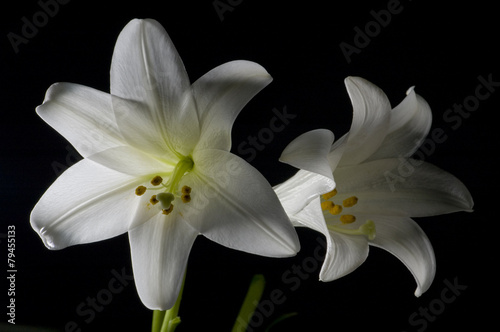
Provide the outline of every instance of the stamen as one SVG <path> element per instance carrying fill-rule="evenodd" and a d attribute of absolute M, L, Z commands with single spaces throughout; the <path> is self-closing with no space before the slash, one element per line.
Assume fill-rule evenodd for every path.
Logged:
<path fill-rule="evenodd" d="M 155 186 L 156 186 L 160 185 L 163 181 L 162 177 L 158 175 L 156 176 L 151 180 L 151 184 Z"/>
<path fill-rule="evenodd" d="M 328 210 L 332 209 L 335 205 L 333 202 L 326 200 L 328 201 L 325 201 L 321 202 L 321 206 L 322 210 Z"/>
<path fill-rule="evenodd" d="M 330 192 L 322 195 L 322 198 L 325 200 L 327 200 L 333 197 L 337 194 L 337 190 L 335 189 Z"/>
<path fill-rule="evenodd" d="M 143 186 L 138 186 L 135 191 L 135 193 L 137 196 L 141 196 L 142 195 L 146 192 L 147 188 Z"/>
<path fill-rule="evenodd" d="M 346 228 L 340 226 L 332 225 L 328 225 L 328 229 L 329 229 L 336 232 L 351 235 L 366 235 L 369 240 L 373 240 L 376 236 L 376 228 L 375 223 L 371 220 L 367 220 L 363 225 L 356 229 L 352 229 Z"/>
<path fill-rule="evenodd" d="M 343 206 L 346 207 L 351 207 L 358 203 L 358 198 L 355 196 L 353 196 L 348 198 L 344 200 L 343 201 Z"/>
<path fill-rule="evenodd" d="M 173 209 L 174 205 L 172 203 L 168 209 L 162 209 L 162 214 L 168 215 L 169 214 L 173 211 Z"/>
<path fill-rule="evenodd" d="M 344 224 L 348 224 L 352 223 L 356 221 L 356 217 L 352 215 L 341 215 L 340 218 L 341 223 Z"/>
<path fill-rule="evenodd" d="M 163 183 L 163 179 L 159 174 L 153 177 L 150 182 L 154 187 L 148 188 L 144 186 L 138 186 L 135 190 L 136 195 L 141 196 L 148 190 L 157 190 L 164 191 L 152 196 L 150 199 L 150 204 L 155 205 L 159 202 L 161 205 L 162 213 L 166 215 L 171 213 L 174 205 L 172 203 L 175 199 L 175 197 L 179 197 L 179 183 L 185 174 L 193 170 L 194 164 L 192 157 L 179 156 L 180 158 L 175 167 L 167 182 Z M 191 188 L 188 186 L 183 186 L 181 190 L 181 200 L 185 203 L 191 202 Z"/>
<path fill-rule="evenodd" d="M 342 206 L 338 205 L 334 205 L 333 207 L 329 209 L 329 212 L 333 215 L 337 215 L 341 213 L 343 209 Z"/>
<path fill-rule="evenodd" d="M 152 195 L 151 200 L 150 198 L 150 203 L 154 205 L 158 203 L 159 201 L 156 197 L 156 195 Z"/>

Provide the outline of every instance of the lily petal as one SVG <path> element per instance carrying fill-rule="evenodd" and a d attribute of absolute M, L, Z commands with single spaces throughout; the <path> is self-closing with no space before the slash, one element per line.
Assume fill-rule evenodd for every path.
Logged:
<path fill-rule="evenodd" d="M 326 237 L 327 241 L 327 250 L 326 255 L 320 274 L 320 281 L 332 281 L 344 276 L 352 272 L 360 266 L 365 261 L 368 256 L 369 251 L 369 247 L 367 238 L 363 236 L 350 235 L 340 234 L 333 231 L 329 231 L 329 235 Z"/>
<path fill-rule="evenodd" d="M 389 252 L 398 258 L 410 271 L 416 280 L 417 286 L 415 292 L 415 296 L 419 296 L 429 288 L 434 278 L 436 270 L 436 262 L 434 252 L 431 243 L 426 235 L 416 222 L 409 218 L 405 218 L 376 216 L 370 216 L 376 223 L 376 238 L 370 242 L 370 244 L 383 249 Z"/>
<path fill-rule="evenodd" d="M 113 95 L 111 97 L 114 114 L 118 128 L 127 145 L 149 154 L 159 157 L 166 160 L 174 160 L 179 158 L 179 155 L 169 146 L 169 142 L 164 136 L 162 124 L 154 112 L 150 111 L 149 106 L 141 102 L 124 99 Z"/>
<path fill-rule="evenodd" d="M 295 255 L 299 249 L 298 237 L 273 190 L 265 178 L 254 168 L 244 160 L 226 151 L 209 149 L 196 151 L 193 157 L 195 164 L 193 171 L 185 175 L 187 185 L 193 188 L 191 203 L 185 205 L 190 209 L 183 213 L 188 223 L 206 237 L 224 246 L 255 254 L 273 257 L 283 257 Z"/>
<path fill-rule="evenodd" d="M 321 233 L 326 236 L 328 235 L 328 231 L 322 211 L 320 204 L 320 199 L 318 196 L 310 202 L 302 209 L 296 213 L 291 216 L 292 221 L 295 227 L 307 227 L 317 231 Z"/>
<path fill-rule="evenodd" d="M 113 237 L 124 233 L 134 226 L 131 216 L 136 214 L 137 206 L 132 199 L 136 198 L 134 188 L 143 180 L 111 170 L 87 159 L 83 159 L 64 172 L 48 189 L 31 212 L 31 225 L 49 249 L 61 249 L 73 245 L 99 241 Z M 145 221 L 136 217 L 135 222 Z"/>
<path fill-rule="evenodd" d="M 288 145 L 281 154 L 280 161 L 288 164 L 300 169 L 320 174 L 333 181 L 333 174 L 329 164 L 328 157 L 334 138 L 334 134 L 330 131 L 325 129 L 319 129 L 307 132 L 301 135 L 288 144 Z"/>
<path fill-rule="evenodd" d="M 320 205 L 320 199 L 318 197 L 312 201 L 303 209 L 291 217 L 295 226 L 304 226 L 317 231 L 324 235 L 327 243 L 326 254 L 319 276 L 320 281 L 331 281 L 351 273 L 365 261 L 368 255 L 369 249 L 367 237 L 361 236 L 355 236 L 340 234 L 328 230 Z"/>
<path fill-rule="evenodd" d="M 403 157 L 410 157 L 418 149 L 429 132 L 432 122 L 432 115 L 431 110 L 427 102 L 420 96 L 415 93 L 414 88 L 410 88 L 405 99 L 391 111 L 391 118 L 390 127 L 386 136 L 380 147 L 368 160 Z"/>
<path fill-rule="evenodd" d="M 339 194 L 335 198 L 340 201 L 355 194 L 362 203 L 350 208 L 350 214 L 363 213 L 385 215 L 418 217 L 438 215 L 460 211 L 471 211 L 473 204 L 472 198 L 465 185 L 452 175 L 428 163 L 416 160 L 406 159 L 383 159 L 348 167 L 338 167 L 334 173 Z"/>
<path fill-rule="evenodd" d="M 244 106 L 260 91 L 272 81 L 272 77 L 268 73 L 263 67 L 253 62 L 240 60 L 226 63 L 213 69 L 194 82 L 192 86 L 201 127 L 201 138 L 196 149 L 213 148 L 229 151 L 231 147 L 231 129 L 235 119 Z"/>
<path fill-rule="evenodd" d="M 123 107 L 113 106 L 121 110 L 116 118 L 123 135 L 132 145 L 137 136 L 132 136 L 134 129 L 147 128 L 157 140 L 162 140 L 168 148 L 186 156 L 193 149 L 199 137 L 199 125 L 189 80 L 181 59 L 167 33 L 159 23 L 153 20 L 141 20 L 135 19 L 128 23 L 119 35 L 113 54 L 110 77 L 111 81 L 111 94 L 122 98 L 129 99 L 145 106 L 137 110 L 129 112 L 122 112 Z M 145 148 L 151 145 L 147 135 L 139 144 Z M 156 154 L 161 155 L 165 152 L 160 149 Z"/>
<path fill-rule="evenodd" d="M 99 153 L 93 154 L 87 158 L 106 167 L 125 174 L 140 176 L 155 174 L 161 174 L 172 171 L 175 165 L 176 164 L 168 164 L 157 159 L 132 147 L 122 146 L 108 149 Z"/>
<path fill-rule="evenodd" d="M 301 210 L 319 195 L 332 191 L 335 187 L 335 182 L 327 177 L 309 171 L 299 170 L 296 174 L 286 181 L 273 187 L 283 207 L 288 215 L 291 216 L 295 214 Z"/>
<path fill-rule="evenodd" d="M 133 270 L 136 286 L 140 297 L 145 306 L 152 310 L 168 310 L 174 305 L 180 290 L 190 251 L 198 233 L 186 223 L 178 215 L 165 221 L 166 216 L 161 213 L 129 232 Z"/>
<path fill-rule="evenodd" d="M 379 148 L 386 136 L 390 123 L 390 115 L 391 107 L 388 98 L 380 88 L 362 78 L 356 77 L 347 77 L 345 82 L 353 107 L 353 119 L 347 140 L 344 143 L 349 145 L 344 149 L 339 150 L 342 155 L 339 166 L 355 165 L 360 163 L 367 159 Z M 340 153 L 334 149 L 331 154 Z"/>
<path fill-rule="evenodd" d="M 92 88 L 76 84 L 68 83 L 55 83 L 47 91 L 43 104 L 37 107 L 36 111 L 40 117 L 67 139 L 83 157 L 117 146 L 121 146 L 126 144 L 116 124 L 113 111 L 110 95 Z"/>

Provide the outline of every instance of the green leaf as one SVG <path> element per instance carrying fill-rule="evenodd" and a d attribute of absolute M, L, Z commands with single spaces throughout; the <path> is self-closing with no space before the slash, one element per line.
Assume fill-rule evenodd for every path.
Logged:
<path fill-rule="evenodd" d="M 265 331 L 265 332 L 269 332 L 273 326 L 274 327 L 277 324 L 284 320 L 297 315 L 299 314 L 296 312 L 291 312 L 293 313 L 284 314 L 279 317 L 270 324 Z"/>
<path fill-rule="evenodd" d="M 232 332 L 244 331 L 247 329 L 249 321 L 250 321 L 261 298 L 265 285 L 265 280 L 264 275 L 258 274 L 253 277 L 251 282 L 247 293 L 240 310 L 237 318 L 233 327 Z"/>

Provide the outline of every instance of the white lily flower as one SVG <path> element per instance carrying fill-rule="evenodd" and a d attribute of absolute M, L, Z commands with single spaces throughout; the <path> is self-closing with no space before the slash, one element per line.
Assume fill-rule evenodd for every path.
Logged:
<path fill-rule="evenodd" d="M 472 211 L 473 201 L 466 187 L 454 176 L 424 161 L 410 158 L 417 150 L 429 132 L 432 119 L 430 108 L 423 98 L 416 94 L 412 88 L 408 90 L 406 98 L 392 110 L 386 95 L 377 87 L 362 78 L 348 77 L 345 82 L 353 107 L 353 121 L 349 132 L 333 144 L 333 135 L 330 131 L 321 129 L 303 134 L 288 145 L 280 159 L 302 170 L 275 189 L 285 209 L 296 226 L 306 226 L 324 234 L 327 241 L 327 252 L 320 274 L 320 280 L 329 281 L 339 278 L 353 271 L 367 259 L 369 245 L 383 248 L 401 260 L 412 273 L 417 283 L 415 295 L 419 296 L 429 288 L 435 275 L 436 263 L 433 249 L 427 236 L 411 217 L 424 217 L 460 211 Z"/>
<path fill-rule="evenodd" d="M 246 103 L 273 79 L 260 65 L 247 61 L 235 61 L 224 64 L 210 71 L 191 85 L 181 59 L 163 27 L 156 20 L 131 20 L 119 36 L 112 57 L 110 95 L 78 84 L 61 83 L 51 86 L 42 105 L 37 108 L 39 116 L 71 142 L 84 159 L 72 166 L 53 183 L 34 208 L 31 215 L 31 224 L 49 249 L 60 249 L 73 245 L 103 240 L 128 232 L 135 280 L 141 300 L 150 309 L 165 310 L 173 306 L 179 292 L 191 247 L 199 234 L 227 247 L 264 256 L 281 257 L 294 255 L 299 249 L 298 237 L 271 186 L 259 172 L 242 159 L 230 153 L 231 141 L 230 133 L 234 120 Z"/>

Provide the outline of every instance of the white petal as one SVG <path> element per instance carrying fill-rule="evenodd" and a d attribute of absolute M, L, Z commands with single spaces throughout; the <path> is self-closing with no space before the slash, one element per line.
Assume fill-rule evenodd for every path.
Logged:
<path fill-rule="evenodd" d="M 335 187 L 335 182 L 328 177 L 307 171 L 299 170 L 295 175 L 283 183 L 273 187 L 283 207 L 288 215 L 293 215 L 302 209 L 314 199 L 325 193 L 332 191 Z"/>
<path fill-rule="evenodd" d="M 402 157 L 410 157 L 419 147 L 429 132 L 432 121 L 432 114 L 429 106 L 425 100 L 414 92 L 412 87 L 408 92 L 407 97 L 397 106 L 391 111 L 391 124 L 388 133 L 377 152 L 368 159 L 371 160 Z"/>
<path fill-rule="evenodd" d="M 461 211 L 471 211 L 473 204 L 469 191 L 456 177 L 432 165 L 421 161 L 401 159 L 385 159 L 373 161 L 350 167 L 338 167 L 334 173 L 339 194 L 334 198 L 339 201 L 354 195 L 358 197 L 358 204 L 350 208 L 350 214 L 367 213 L 381 215 L 416 217 L 429 216 Z"/>
<path fill-rule="evenodd" d="M 184 205 L 186 210 L 183 214 L 190 225 L 208 238 L 227 247 L 259 255 L 274 257 L 282 257 L 294 255 L 299 249 L 298 237 L 273 190 L 264 177 L 255 169 L 242 159 L 230 153 L 220 150 L 200 150 L 193 155 L 194 169 L 183 178 L 192 189 L 191 202 Z"/>
<path fill-rule="evenodd" d="M 367 81 L 361 78 L 355 77 L 348 77 L 345 81 L 346 86 L 353 105 L 353 119 L 346 143 L 348 146 L 342 151 L 343 155 L 339 165 L 342 166 L 358 164 L 370 157 L 381 145 L 389 128 L 391 107 L 387 97 L 378 87 Z"/>
<path fill-rule="evenodd" d="M 326 254 L 322 268 L 319 275 L 320 280 L 325 281 L 332 281 L 348 274 L 352 272 L 366 260 L 369 251 L 367 238 L 363 236 L 354 236 L 338 233 L 328 230 L 320 204 L 319 196 L 307 205 L 304 209 L 293 215 L 292 219 L 296 226 L 304 226 L 317 231 L 324 235 L 327 243 Z"/>
<path fill-rule="evenodd" d="M 110 238 L 126 232 L 135 225 L 132 221 L 141 222 L 145 220 L 135 217 L 139 202 L 135 193 L 135 189 L 142 180 L 111 170 L 84 158 L 64 172 L 45 193 L 34 208 L 31 214 L 31 225 L 40 236 L 49 249 L 60 249 L 73 245 L 98 241 Z"/>
<path fill-rule="evenodd" d="M 197 148 L 201 149 L 206 148 L 214 148 L 229 151 L 231 146 L 231 129 L 235 119 L 241 110 L 248 102 L 252 98 L 260 91 L 272 81 L 272 78 L 263 67 L 253 62 L 240 60 L 226 63 L 215 68 L 210 71 L 197 80 L 192 86 L 201 126 L 201 136 L 199 144 Z"/>
<path fill-rule="evenodd" d="M 311 229 L 315 230 L 321 233 L 326 236 L 328 235 L 328 231 L 322 210 L 320 204 L 320 199 L 321 198 L 317 197 L 313 200 L 306 206 L 298 212 L 292 215 L 291 218 L 295 226 L 302 227 L 307 227 Z"/>
<path fill-rule="evenodd" d="M 173 160 L 180 157 L 170 145 L 168 140 L 165 136 L 161 121 L 159 120 L 160 114 L 150 110 L 149 106 L 140 102 L 124 99 L 116 96 L 112 96 L 112 102 L 115 118 L 121 134 L 128 145 L 137 149 L 158 157 L 169 160 Z"/>
<path fill-rule="evenodd" d="M 145 306 L 152 310 L 166 310 L 171 308 L 176 301 L 183 279 L 190 251 L 198 233 L 182 220 L 179 215 L 174 214 L 166 216 L 160 213 L 151 219 L 130 231 L 129 236 L 135 282 L 141 300 Z"/>
<path fill-rule="evenodd" d="M 334 142 L 330 150 L 328 157 L 329 164 L 332 171 L 336 169 L 340 163 L 342 159 L 343 155 L 345 151 L 348 146 L 349 134 L 349 132 L 345 134 L 339 139 Z"/>
<path fill-rule="evenodd" d="M 378 216 L 373 218 L 376 225 L 376 237 L 370 244 L 386 250 L 401 260 L 410 271 L 416 280 L 417 288 L 415 292 L 415 296 L 419 296 L 429 288 L 434 278 L 436 269 L 436 263 L 433 249 L 429 240 L 421 228 L 411 218 L 391 218 Z"/>
<path fill-rule="evenodd" d="M 113 54 L 111 69 L 111 94 L 122 98 L 131 100 L 146 106 L 131 112 L 124 112 L 120 110 L 116 117 L 123 134 L 128 140 L 132 142 L 132 131 L 137 125 L 140 129 L 149 127 L 158 140 L 163 139 L 168 147 L 186 156 L 191 152 L 199 138 L 199 125 L 189 80 L 181 59 L 167 33 L 159 23 L 153 20 L 141 20 L 135 19 L 128 23 L 119 36 Z"/>
<path fill-rule="evenodd" d="M 288 144 L 288 145 L 281 154 L 280 161 L 288 164 L 300 169 L 316 173 L 324 176 L 329 179 L 333 180 L 332 170 L 329 165 L 328 156 L 334 139 L 334 135 L 331 131 L 323 129 L 318 129 L 307 132 L 301 135 Z"/>
<path fill-rule="evenodd" d="M 121 146 L 125 144 L 123 139 L 117 127 L 114 116 L 110 95 L 94 89 L 80 85 L 68 83 L 57 83 L 48 88 L 43 105 L 38 106 L 36 110 L 39 116 L 68 140 L 77 150 L 83 157 L 99 152 L 112 147 Z"/>
<path fill-rule="evenodd" d="M 126 146 L 111 148 L 99 153 L 94 154 L 88 157 L 88 159 L 114 170 L 122 173 L 137 176 L 154 175 L 172 171 L 175 165 L 166 163 L 154 158 L 153 157 L 134 148 Z"/>
<path fill-rule="evenodd" d="M 325 281 L 332 281 L 344 276 L 352 272 L 360 266 L 367 258 L 369 250 L 368 239 L 364 236 L 340 234 L 333 231 L 329 231 L 329 235 L 326 236 L 327 242 L 327 250 L 326 255 L 320 274 L 320 280 Z"/>

